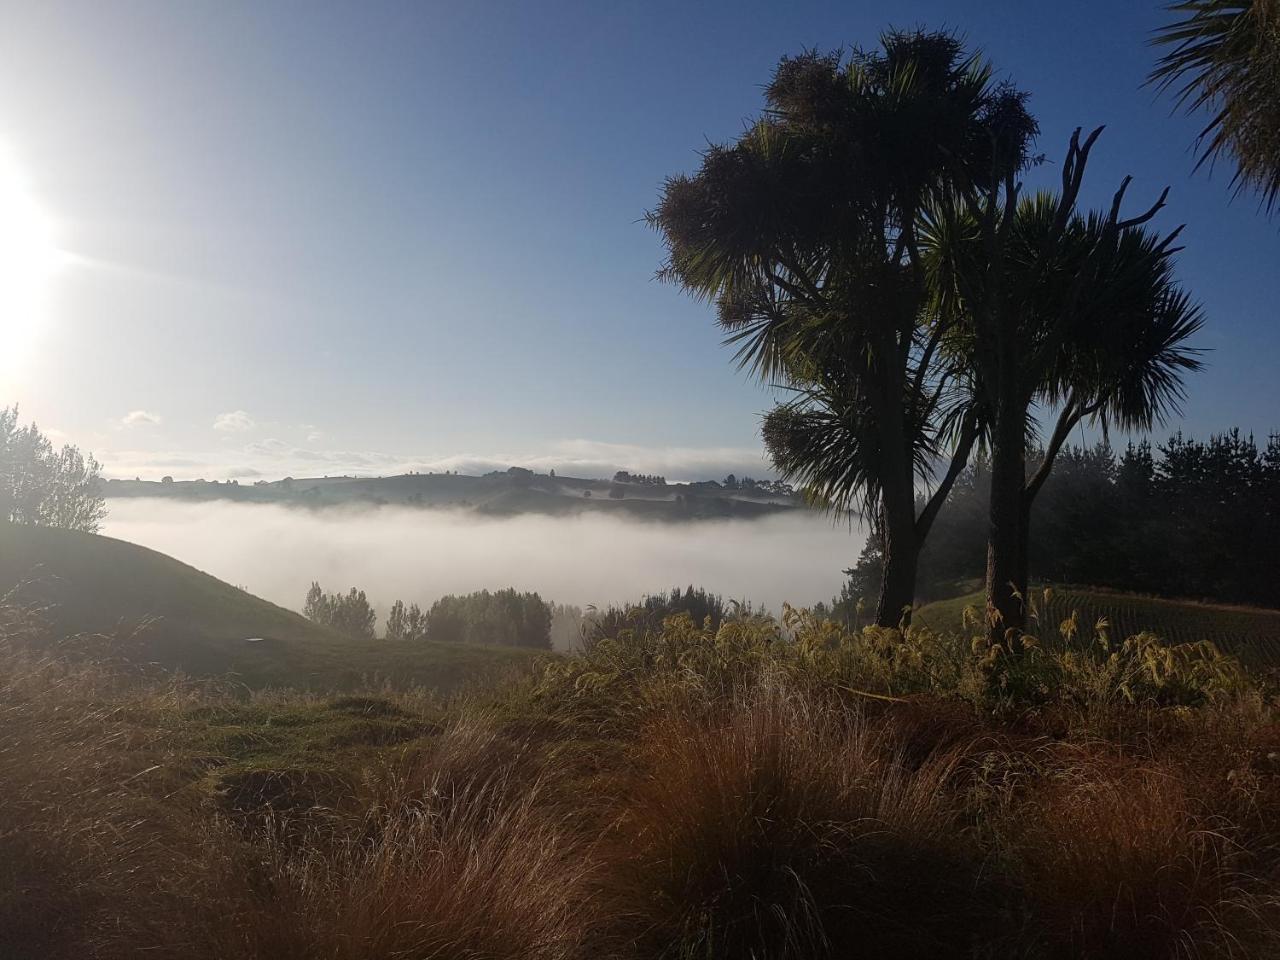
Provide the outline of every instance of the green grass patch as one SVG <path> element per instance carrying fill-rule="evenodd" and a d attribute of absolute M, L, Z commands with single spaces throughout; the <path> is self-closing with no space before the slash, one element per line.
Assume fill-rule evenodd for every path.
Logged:
<path fill-rule="evenodd" d="M 43 607 L 53 640 L 95 633 L 111 637 L 110 652 L 121 659 L 182 671 L 195 677 L 226 677 L 249 688 L 282 687 L 323 691 L 392 686 L 403 689 L 422 687 L 448 693 L 508 671 L 528 669 L 539 653 L 525 649 L 445 643 L 408 643 L 349 640 L 294 613 L 153 550 L 113 538 L 0 522 L 0 597 L 12 590 L 16 601 Z"/>

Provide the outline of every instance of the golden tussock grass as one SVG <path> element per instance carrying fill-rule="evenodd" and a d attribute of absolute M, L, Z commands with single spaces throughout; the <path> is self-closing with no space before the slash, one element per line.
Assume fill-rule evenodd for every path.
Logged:
<path fill-rule="evenodd" d="M 819 637 L 788 644 L 758 625 L 735 623 L 720 636 L 677 623 L 656 649 L 605 648 L 578 666 L 557 667 L 547 683 L 491 691 L 486 701 L 449 706 L 384 691 L 334 700 L 282 692 L 263 695 L 130 674 L 30 651 L 39 626 L 8 611 L 0 654 L 0 958 L 221 958 L 225 960 L 553 960 L 693 958 L 934 957 L 1261 958 L 1280 955 L 1280 728 L 1270 697 L 1253 687 L 1180 679 L 1173 698 L 1159 675 L 1076 664 L 1031 675 L 1036 702 L 1015 716 L 1004 692 L 996 710 L 941 688 L 923 642 Z M 307 722 L 324 715 L 322 748 L 299 752 Z M 246 744 L 244 754 L 218 755 L 227 743 Z"/>

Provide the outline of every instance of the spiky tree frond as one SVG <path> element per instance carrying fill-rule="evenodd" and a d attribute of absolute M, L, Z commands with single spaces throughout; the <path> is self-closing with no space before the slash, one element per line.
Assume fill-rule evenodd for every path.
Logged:
<path fill-rule="evenodd" d="M 1112 331 L 1112 347 L 1103 353 L 1101 382 L 1110 385 L 1095 394 L 1100 407 L 1094 419 L 1105 425 L 1114 425 L 1124 429 L 1150 430 L 1180 412 L 1180 405 L 1185 396 L 1184 375 L 1201 369 L 1200 350 L 1186 344 L 1203 325 L 1203 311 L 1185 291 L 1169 286 L 1159 292 L 1147 315 L 1146 321 L 1139 324 L 1119 322 Z"/>
<path fill-rule="evenodd" d="M 761 430 L 769 456 L 784 480 L 797 486 L 811 503 L 837 513 L 856 513 L 876 523 L 885 451 L 880 446 L 885 441 L 864 379 L 852 374 L 857 366 L 833 356 L 820 361 L 806 356 L 790 370 L 791 397 L 765 414 Z M 942 447 L 953 442 L 970 407 L 961 387 L 952 392 L 945 385 L 923 405 L 915 392 L 901 398 L 909 432 L 917 438 L 911 449 L 911 471 L 918 481 L 930 480 Z M 930 429 L 925 422 L 931 420 L 938 425 Z"/>
<path fill-rule="evenodd" d="M 879 441 L 873 420 L 866 408 L 834 407 L 805 396 L 775 407 L 763 418 L 762 433 L 768 453 L 783 479 L 797 486 L 810 503 L 832 511 L 860 514 L 874 522 L 881 494 Z"/>
<path fill-rule="evenodd" d="M 922 219 L 920 235 L 936 311 L 954 317 L 953 349 L 970 358 L 979 376 L 972 392 L 978 407 L 989 413 L 993 377 L 982 375 L 990 345 L 980 342 L 981 311 L 992 307 L 990 288 L 996 283 L 1000 301 L 995 307 L 1010 317 L 1010 332 L 1016 339 L 1029 434 L 1035 435 L 1034 403 L 1060 408 L 1069 402 L 1103 428 L 1148 429 L 1176 411 L 1183 396 L 1183 376 L 1200 368 L 1199 350 L 1187 345 L 1203 324 L 1202 311 L 1178 285 L 1173 272 L 1177 231 L 1161 235 L 1140 225 L 1124 227 L 1101 213 L 1072 216 L 1064 226 L 1054 226 L 1058 199 L 1049 193 L 1021 199 L 997 273 L 984 260 L 986 252 L 976 220 L 964 210 L 932 211 Z"/>
<path fill-rule="evenodd" d="M 1201 151 L 1197 167 L 1226 153 L 1236 162 L 1232 184 L 1235 190 L 1256 189 L 1269 212 L 1280 197 L 1280 0 L 1188 0 L 1170 5 L 1169 10 L 1180 17 L 1162 28 L 1152 42 L 1167 48 L 1149 79 L 1161 89 L 1171 92 L 1178 106 L 1190 113 L 1207 110 L 1210 118 L 1197 139 Z"/>

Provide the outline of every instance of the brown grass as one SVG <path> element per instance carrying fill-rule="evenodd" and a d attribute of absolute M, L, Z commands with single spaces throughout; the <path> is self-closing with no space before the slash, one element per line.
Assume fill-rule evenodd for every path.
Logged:
<path fill-rule="evenodd" d="M 1252 899 L 1243 869 L 1245 857 L 1231 824 L 1189 794 L 1186 784 L 1169 768 L 1121 760 L 1110 763 L 1092 759 L 1052 771 L 1020 809 L 1010 840 L 1018 874 L 1024 882 L 1035 927 L 1054 954 L 1062 956 L 1128 956 L 1137 960 L 1198 955 L 1231 945 L 1229 918 L 1239 919 L 1248 912 Z"/>
<path fill-rule="evenodd" d="M 1066 707 L 1001 718 L 934 691 L 880 700 L 795 665 L 770 670 L 767 652 L 720 684 L 698 682 L 686 658 L 671 684 L 651 671 L 617 683 L 645 684 L 593 739 L 580 708 L 507 690 L 487 706 L 454 705 L 443 722 L 410 694 L 325 699 L 254 694 L 273 717 L 325 707 L 354 724 L 402 724 L 413 736 L 324 740 L 333 763 L 322 769 L 278 765 L 219 768 L 229 761 L 190 747 L 191 726 L 237 715 L 247 694 L 139 677 L 32 654 L 23 639 L 40 626 L 11 612 L 1 615 L 0 698 L 0 958 L 180 958 L 234 960 L 400 960 L 905 957 L 1263 958 L 1280 955 L 1280 718 L 1256 689 L 1191 707 L 1076 698 Z"/>
<path fill-rule="evenodd" d="M 584 835 L 566 827 L 529 761 L 530 747 L 505 740 L 481 723 L 463 720 L 437 738 L 429 750 L 412 752 L 367 777 L 341 809 L 312 810 L 299 827 L 272 805 L 234 823 L 221 817 L 211 801 L 196 802 L 183 763 L 119 717 L 127 704 L 136 715 L 143 692 L 122 693 L 109 678 L 53 660 L 33 660 L 8 651 L 0 700 L 0 957 L 314 958 L 529 958 L 543 960 L 589 956 L 604 943 L 593 897 L 597 861 Z"/>
<path fill-rule="evenodd" d="M 875 957 L 963 956 L 991 917 L 992 894 L 981 879 L 976 850 L 967 842 L 955 785 L 969 745 L 945 746 L 913 756 L 911 723 L 887 716 L 871 718 L 834 700 L 811 698 L 778 681 L 739 691 L 729 702 L 709 711 L 691 703 L 656 718 L 645 732 L 639 752 L 641 776 L 624 784 L 616 855 L 630 884 L 623 898 L 643 910 L 650 948 L 661 955 L 788 957 L 846 956 L 854 949 Z"/>

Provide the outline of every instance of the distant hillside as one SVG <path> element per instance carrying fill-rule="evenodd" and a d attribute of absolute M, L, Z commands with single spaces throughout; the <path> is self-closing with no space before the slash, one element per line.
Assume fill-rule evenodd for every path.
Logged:
<path fill-rule="evenodd" d="M 803 506 L 801 499 L 772 485 L 728 488 L 716 481 L 692 483 L 651 483 L 557 477 L 515 468 L 478 477 L 454 474 L 414 474 L 377 478 L 323 477 L 244 483 L 197 480 L 173 481 L 110 480 L 103 487 L 106 497 L 159 497 L 195 501 L 222 500 L 261 503 L 278 503 L 316 508 L 355 504 L 461 509 L 492 515 L 531 513 L 569 515 L 587 512 L 610 512 L 640 519 L 677 522 L 719 519 L 752 519 Z"/>
<path fill-rule="evenodd" d="M 1156 598 L 1086 587 L 1054 587 L 1046 607 L 1041 590 L 1035 591 L 1032 599 L 1039 609 L 1039 627 L 1032 623 L 1030 630 L 1044 637 L 1059 637 L 1059 625 L 1076 611 L 1081 635 L 1086 637 L 1103 616 L 1109 621 L 1111 638 L 1120 639 L 1146 629 L 1173 643 L 1208 640 L 1254 667 L 1280 666 L 1280 611 Z M 985 602 L 981 591 L 925 605 L 916 612 L 916 622 L 938 629 L 960 629 L 966 605 L 982 610 Z"/>
<path fill-rule="evenodd" d="M 130 639 L 120 645 L 130 656 L 199 676 L 232 674 L 251 687 L 289 684 L 324 689 L 350 687 L 365 678 L 449 690 L 490 669 L 530 662 L 534 655 L 528 650 L 432 643 L 352 642 L 316 625 L 297 614 L 263 600 L 156 551 L 109 537 L 0 522 L 0 597 L 12 589 L 18 601 L 43 606 L 56 637 L 95 632 Z"/>

